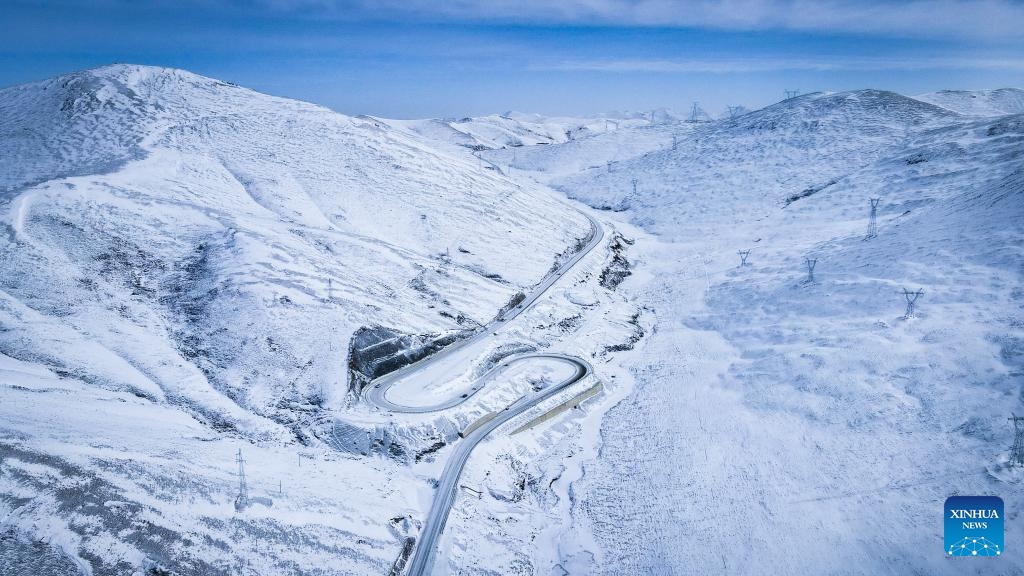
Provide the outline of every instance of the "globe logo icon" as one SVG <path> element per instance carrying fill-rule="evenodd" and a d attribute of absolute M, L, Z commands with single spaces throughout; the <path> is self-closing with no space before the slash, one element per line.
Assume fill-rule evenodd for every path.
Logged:
<path fill-rule="evenodd" d="M 957 556 L 997 556 L 1001 554 L 999 545 L 995 544 L 983 537 L 967 537 L 949 546 L 948 555 Z"/>

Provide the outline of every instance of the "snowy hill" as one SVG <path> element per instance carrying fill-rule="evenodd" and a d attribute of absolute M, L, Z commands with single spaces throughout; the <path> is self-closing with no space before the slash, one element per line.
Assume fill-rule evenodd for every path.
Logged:
<path fill-rule="evenodd" d="M 557 182 L 559 178 L 585 171 L 603 171 L 614 170 L 622 162 L 671 146 L 674 139 L 697 125 L 671 122 L 651 125 L 622 126 L 607 132 L 596 133 L 555 146 L 547 147 L 543 146 L 489 150 L 480 153 L 483 158 L 504 170 L 525 170 L 540 181 L 547 183 Z"/>
<path fill-rule="evenodd" d="M 662 109 L 646 113 L 615 112 L 592 117 L 553 117 L 515 112 L 507 112 L 503 114 L 459 119 L 438 119 L 405 121 L 387 120 L 390 125 L 402 126 L 433 140 L 477 150 L 491 150 L 566 143 L 613 131 L 620 128 L 646 126 L 655 123 L 664 123 L 677 121 L 670 111 Z"/>
<path fill-rule="evenodd" d="M 550 179 L 547 158 L 535 162 L 533 175 L 596 207 L 614 210 L 647 231 L 627 253 L 637 272 L 621 289 L 653 309 L 653 332 L 624 363 L 636 376 L 636 394 L 610 411 L 601 428 L 601 454 L 573 485 L 575 537 L 563 538 L 560 547 L 591 551 L 574 557 L 584 572 L 608 574 L 675 571 L 753 573 L 843 573 L 853 566 L 864 572 L 985 573 L 986 567 L 953 566 L 931 551 L 941 545 L 941 502 L 950 494 L 997 494 L 1006 500 L 1008 515 L 1024 512 L 1019 476 L 1004 466 L 1012 437 L 1006 416 L 1024 410 L 1020 376 L 1023 333 L 1021 298 L 1024 234 L 1024 115 L 981 119 L 892 93 L 867 90 L 803 96 L 733 119 L 677 130 L 677 149 L 666 148 L 663 134 L 649 139 L 653 151 L 619 163 L 612 170 L 586 169 Z M 870 197 L 880 198 L 877 237 L 866 239 Z M 903 289 L 923 291 L 914 317 L 906 320 Z M 892 534 L 899 525 L 899 537 L 862 540 L 860 534 Z M 538 155 L 571 154 L 572 148 L 535 150 Z M 1008 527 L 1007 541 L 1022 540 L 1020 526 Z M 747 266 L 739 266 L 738 250 L 750 250 Z M 809 282 L 806 258 L 815 259 L 814 280 Z M 814 527 L 814 546 L 805 547 L 808 527 Z M 1016 559 L 1009 572 L 1023 569 Z"/>
<path fill-rule="evenodd" d="M 591 223 L 556 191 L 601 210 L 604 241 L 512 322 L 491 333 L 472 366 L 446 368 L 413 395 L 451 391 L 507 354 L 539 349 L 575 355 L 594 365 L 595 396 L 554 398 L 548 414 L 524 414 L 473 449 L 438 544 L 435 574 L 492 574 L 867 573 L 984 574 L 991 565 L 950 562 L 940 553 L 942 502 L 951 493 L 1002 496 L 1008 519 L 1024 514 L 1021 471 L 1007 467 L 1008 414 L 1023 413 L 1024 329 L 1024 114 L 1012 114 L 1014 90 L 973 96 L 945 91 L 916 99 L 878 90 L 808 94 L 727 119 L 689 123 L 668 114 L 553 118 L 517 113 L 457 120 L 393 120 L 353 117 L 178 70 L 118 64 L 0 91 L 0 566 L 13 574 L 383 574 L 400 572 L 418 535 L 459 432 L 507 409 L 551 375 L 512 370 L 446 415 L 390 413 L 352 400 L 353 365 L 367 350 L 426 349 L 480 327 L 582 245 Z M 236 507 L 244 465 L 252 505 Z M 1024 571 L 1020 555 L 1000 557 L 1006 574 Z M 869 198 L 879 199 L 875 234 L 869 234 Z M 1023 542 L 1021 524 L 1008 521 L 1006 541 Z M 923 292 L 909 316 L 904 289 Z"/>
<path fill-rule="evenodd" d="M 730 120 L 675 127 L 676 149 L 669 147 L 671 135 L 661 134 L 647 141 L 659 145 L 656 150 L 618 163 L 610 170 L 597 168 L 568 174 L 545 181 L 595 206 L 620 211 L 632 207 L 631 217 L 665 234 L 674 235 L 683 226 L 716 228 L 721 221 L 708 217 L 713 211 L 753 220 L 791 198 L 806 195 L 881 157 L 886 151 L 898 147 L 911 133 L 957 120 L 955 113 L 890 92 L 866 90 L 848 93 L 803 95 Z M 637 196 L 633 194 L 632 180 L 636 179 Z M 547 166 L 541 162 L 536 170 L 543 171 Z"/>
<path fill-rule="evenodd" d="M 118 561 L 141 566 L 144 559 L 170 558 L 201 573 L 220 573 L 231 558 L 245 558 L 245 545 L 218 546 L 232 517 L 233 452 L 244 444 L 249 462 L 294 491 L 277 514 L 246 529 L 304 535 L 305 543 L 262 554 L 264 574 L 286 565 L 320 566 L 326 553 L 342 573 L 384 572 L 394 559 L 396 539 L 386 520 L 418 508 L 414 491 L 386 498 L 390 484 L 417 485 L 408 469 L 389 461 L 356 466 L 324 455 L 292 471 L 296 449 L 327 429 L 332 414 L 347 410 L 349 341 L 360 328 L 377 326 L 428 339 L 475 328 L 495 315 L 515 294 L 540 281 L 557 259 L 591 231 L 589 222 L 545 188 L 514 182 L 465 154 L 452 154 L 406 129 L 260 93 L 180 70 L 116 64 L 0 91 L 0 382 L 3 395 L 0 519 L 10 513 L 9 499 L 42 494 L 49 474 L 103 485 L 102 498 L 127 504 L 112 512 L 101 507 L 86 521 L 104 527 L 89 536 L 58 510 L 74 502 L 55 494 L 20 507 L 10 521 L 75 556 L 85 554 L 95 573 L 115 573 Z M 138 544 L 88 556 L 85 552 L 123 529 L 118 514 L 155 523 L 160 529 L 138 531 Z M 180 538 L 210 542 L 190 550 Z M 201 478 L 204 496 L 192 488 L 192 477 Z M 197 498 L 205 503 L 197 508 L 178 502 Z M 350 488 L 330 495 L 334 482 Z M 30 526 L 48 523 L 43 535 Z"/>
<path fill-rule="evenodd" d="M 970 91 L 945 90 L 917 96 L 917 99 L 926 102 L 966 115 L 985 116 L 998 116 L 1024 113 L 1024 90 L 1013 88 L 1001 88 L 1003 89 Z"/>
<path fill-rule="evenodd" d="M 458 157 L 441 155 L 417 139 L 373 121 L 346 117 L 312 105 L 275 98 L 182 71 L 116 65 L 0 92 L 4 113 L 2 168 L 5 189 L 4 294 L 16 333 L 0 339 L 0 352 L 27 360 L 54 337 L 73 338 L 86 331 L 106 346 L 105 359 L 46 358 L 47 363 L 116 388 L 125 386 L 154 398 L 172 398 L 231 426 L 239 404 L 271 417 L 282 400 L 300 401 L 324 389 L 334 399 L 345 389 L 336 368 L 332 378 L 286 376 L 292 367 L 331 359 L 322 342 L 310 342 L 295 326 L 332 325 L 340 351 L 357 328 L 378 322 L 423 332 L 441 332 L 461 328 L 453 319 L 464 315 L 484 321 L 521 288 L 539 280 L 560 252 L 588 230 L 584 221 L 553 217 L 557 203 Z M 198 399 L 175 383 L 184 379 L 210 380 L 207 397 Z M 138 333 L 135 350 L 124 349 L 125 324 Z M 176 364 L 187 358 L 186 369 L 160 367 L 165 355 Z M 124 365 L 119 375 L 92 364 Z M 277 327 L 266 334 L 252 334 L 252 326 Z M 538 255 L 532 260 L 512 257 L 523 252 Z"/>

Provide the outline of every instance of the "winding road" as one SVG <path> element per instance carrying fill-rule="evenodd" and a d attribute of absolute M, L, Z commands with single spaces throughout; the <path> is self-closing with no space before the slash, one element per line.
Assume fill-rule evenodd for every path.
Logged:
<path fill-rule="evenodd" d="M 430 573 L 439 536 L 442 532 L 455 498 L 459 477 L 472 451 L 479 442 L 498 427 L 589 375 L 594 371 L 586 360 L 563 354 L 542 352 L 522 354 L 507 358 L 471 383 L 469 388 L 441 401 L 426 405 L 404 404 L 390 398 L 388 392 L 398 383 L 412 380 L 435 367 L 444 375 L 456 366 L 464 371 L 491 339 L 498 335 L 506 325 L 534 305 L 548 289 L 602 242 L 604 235 L 602 225 L 585 213 L 593 231 L 584 247 L 546 275 L 520 304 L 491 321 L 479 332 L 413 364 L 373 380 L 362 392 L 367 402 L 384 410 L 405 413 L 426 413 L 444 410 L 459 405 L 481 390 L 486 382 L 493 379 L 513 365 L 538 360 L 566 364 L 573 369 L 572 375 L 529 395 L 523 396 L 499 412 L 478 421 L 457 445 L 441 475 L 436 492 L 407 569 L 409 576 L 422 576 Z"/>

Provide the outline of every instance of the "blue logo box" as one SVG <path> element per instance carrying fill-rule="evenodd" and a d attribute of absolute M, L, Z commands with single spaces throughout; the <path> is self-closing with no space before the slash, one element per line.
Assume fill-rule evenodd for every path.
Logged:
<path fill-rule="evenodd" d="M 1001 498 L 993 496 L 955 496 L 947 499 L 945 503 L 944 538 L 946 556 L 999 556 L 1003 554 L 1004 538 L 1004 504 Z"/>

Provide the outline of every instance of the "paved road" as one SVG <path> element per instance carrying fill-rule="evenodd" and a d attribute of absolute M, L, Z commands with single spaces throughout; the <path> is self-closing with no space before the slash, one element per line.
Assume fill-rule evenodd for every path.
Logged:
<path fill-rule="evenodd" d="M 456 495 L 460 475 L 472 451 L 486 436 L 506 422 L 592 373 L 592 366 L 584 360 L 570 356 L 554 354 L 530 354 L 516 358 L 511 362 L 533 361 L 543 358 L 567 363 L 575 368 L 573 375 L 558 383 L 547 387 L 532 395 L 523 397 L 504 409 L 495 417 L 471 432 L 457 445 L 442 473 L 435 496 L 421 532 L 412 560 L 408 565 L 408 576 L 421 576 L 429 574 L 436 548 L 437 540 L 443 530 Z"/>
<path fill-rule="evenodd" d="M 426 413 L 453 407 L 463 402 L 478 391 L 476 384 L 468 390 L 457 393 L 452 397 L 431 405 L 411 405 L 399 403 L 388 398 L 388 390 L 397 383 L 420 373 L 431 365 L 438 364 L 459 353 L 471 351 L 473 347 L 484 343 L 522 313 L 531 308 L 546 291 L 603 240 L 604 232 L 599 223 L 588 215 L 584 214 L 593 229 L 586 245 L 565 262 L 545 276 L 543 280 L 531 291 L 519 305 L 492 320 L 486 326 L 471 337 L 461 340 L 422 360 L 375 379 L 364 389 L 363 396 L 371 404 L 392 412 L 415 413 Z"/>
<path fill-rule="evenodd" d="M 438 411 L 457 406 L 479 391 L 486 383 L 514 364 L 530 361 L 547 360 L 565 363 L 575 368 L 572 376 L 518 400 L 501 411 L 498 415 L 472 431 L 457 445 L 440 478 L 438 488 L 407 569 L 409 576 L 422 576 L 430 573 L 437 540 L 443 530 L 456 494 L 459 477 L 471 452 L 488 434 L 508 421 L 592 373 L 592 366 L 583 359 L 555 353 L 533 353 L 518 355 L 504 360 L 473 382 L 469 388 L 437 403 L 426 405 L 410 405 L 392 401 L 387 392 L 397 383 L 421 374 L 429 367 L 447 362 L 458 364 L 463 360 L 476 358 L 475 346 L 486 347 L 487 340 L 494 337 L 503 327 L 529 308 L 556 282 L 603 240 L 604 232 L 599 223 L 586 214 L 593 230 L 589 240 L 582 249 L 547 275 L 518 306 L 491 321 L 483 330 L 420 361 L 373 380 L 363 391 L 364 398 L 371 404 L 392 412 L 423 413 Z M 459 358 L 459 354 L 466 354 L 466 359 Z"/>

